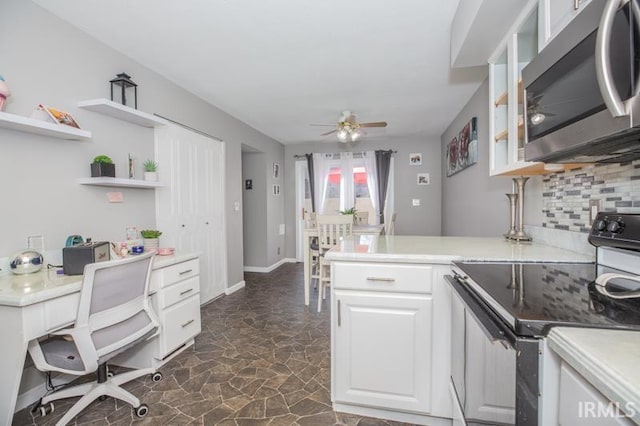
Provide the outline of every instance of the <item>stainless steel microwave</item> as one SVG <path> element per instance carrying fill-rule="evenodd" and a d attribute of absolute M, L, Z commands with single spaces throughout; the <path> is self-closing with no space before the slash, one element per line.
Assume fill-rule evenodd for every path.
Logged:
<path fill-rule="evenodd" d="M 525 118 L 525 160 L 552 163 L 607 162 L 614 163 L 629 161 L 640 157 L 640 97 L 639 92 L 640 0 L 593 0 L 521 71 L 525 91 L 523 111 Z"/>

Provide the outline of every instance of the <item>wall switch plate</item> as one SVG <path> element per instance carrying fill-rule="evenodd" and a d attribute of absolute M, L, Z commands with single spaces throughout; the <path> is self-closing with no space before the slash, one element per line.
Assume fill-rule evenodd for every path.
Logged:
<path fill-rule="evenodd" d="M 234 201 L 234 209 L 235 211 L 239 211 L 240 209 L 240 202 L 238 201 Z"/>
<path fill-rule="evenodd" d="M 280 224 L 279 227 L 279 235 L 284 235 L 285 233 L 285 224 Z"/>
<path fill-rule="evenodd" d="M 595 218 L 600 210 L 600 206 L 601 200 L 597 199 L 591 199 L 589 202 L 589 225 L 592 225 L 595 219 Z"/>
<path fill-rule="evenodd" d="M 412 206 L 420 206 L 421 204 L 421 200 L 419 199 L 412 199 Z"/>

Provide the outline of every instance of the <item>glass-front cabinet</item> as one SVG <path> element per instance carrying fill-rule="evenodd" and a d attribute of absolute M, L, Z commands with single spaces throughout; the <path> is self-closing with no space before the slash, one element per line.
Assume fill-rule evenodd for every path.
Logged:
<path fill-rule="evenodd" d="M 528 174 L 535 169 L 543 169 L 541 163 L 524 162 L 524 156 L 523 88 L 521 81 L 521 71 L 533 58 L 538 52 L 538 22 L 537 1 L 530 1 L 504 40 L 489 61 L 490 125 L 490 175 Z"/>

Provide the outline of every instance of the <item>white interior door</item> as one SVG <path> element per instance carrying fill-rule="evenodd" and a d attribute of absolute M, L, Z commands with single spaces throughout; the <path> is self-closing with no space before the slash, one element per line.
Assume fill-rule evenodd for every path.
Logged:
<path fill-rule="evenodd" d="M 305 193 L 307 174 L 307 164 L 303 161 L 295 161 L 295 186 L 296 208 L 296 259 L 299 263 L 303 261 L 303 238 L 304 222 L 303 211 L 305 208 Z"/>
<path fill-rule="evenodd" d="M 226 288 L 226 237 L 224 223 L 224 158 L 223 143 L 195 132 L 173 125 L 168 125 L 156 129 L 156 160 L 161 166 L 161 180 L 169 185 L 165 188 L 161 188 L 156 191 L 156 218 L 158 229 L 162 230 L 161 245 L 174 247 L 179 251 L 200 252 L 200 269 L 201 303 L 205 303 L 223 293 Z"/>

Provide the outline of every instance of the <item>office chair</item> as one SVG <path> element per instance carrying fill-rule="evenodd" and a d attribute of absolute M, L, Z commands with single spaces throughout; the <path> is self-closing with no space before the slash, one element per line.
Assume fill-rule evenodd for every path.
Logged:
<path fill-rule="evenodd" d="M 50 334 L 43 342 L 36 339 L 29 341 L 28 350 L 38 370 L 59 372 L 78 376 L 97 372 L 97 381 L 63 388 L 43 397 L 36 408 L 43 416 L 53 411 L 52 401 L 68 397 L 82 396 L 56 424 L 65 425 L 96 399 L 110 396 L 124 401 L 135 407 L 137 417 L 144 417 L 148 412 L 148 407 L 132 394 L 119 386 L 147 374 L 152 374 L 153 381 L 161 381 L 162 375 L 151 368 L 128 371 L 114 376 L 108 370 L 107 361 L 129 348 L 159 333 L 159 322 L 149 303 L 148 292 L 154 252 L 126 259 L 89 264 L 85 266 L 76 321 L 73 326 Z"/>

